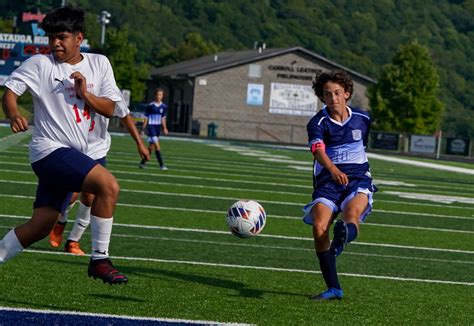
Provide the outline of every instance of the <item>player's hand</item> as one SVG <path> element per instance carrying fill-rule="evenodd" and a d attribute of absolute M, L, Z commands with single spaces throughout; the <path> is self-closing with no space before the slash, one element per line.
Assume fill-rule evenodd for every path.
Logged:
<path fill-rule="evenodd" d="M 23 132 L 28 130 L 28 122 L 26 118 L 20 115 L 21 116 L 12 117 L 8 120 L 10 120 L 11 131 L 12 129 L 13 133 Z"/>
<path fill-rule="evenodd" d="M 141 143 L 138 147 L 138 152 L 142 160 L 149 161 L 150 159 L 150 153 L 147 147 L 142 144 Z"/>
<path fill-rule="evenodd" d="M 84 96 L 87 92 L 87 83 L 85 77 L 79 72 L 75 72 L 70 75 L 70 79 L 74 79 L 74 88 L 76 93 L 76 97 L 80 99 L 84 99 Z"/>
<path fill-rule="evenodd" d="M 164 135 L 168 135 L 168 130 L 169 129 L 165 128 L 163 130 Z"/>
<path fill-rule="evenodd" d="M 346 186 L 349 182 L 349 180 L 346 174 L 341 171 L 335 166 L 333 166 L 330 170 L 331 175 L 333 179 L 337 184 Z"/>

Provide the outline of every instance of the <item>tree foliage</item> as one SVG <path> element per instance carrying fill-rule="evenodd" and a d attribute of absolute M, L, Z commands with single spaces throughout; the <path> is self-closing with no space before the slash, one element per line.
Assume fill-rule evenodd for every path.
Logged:
<path fill-rule="evenodd" d="M 438 128 L 444 105 L 438 98 L 439 84 L 439 76 L 431 59 L 427 48 L 415 42 L 400 46 L 400 50 L 396 53 L 391 63 L 384 67 L 379 81 L 370 94 L 372 113 L 374 120 L 374 127 L 382 130 L 386 130 L 419 134 L 425 134 L 434 133 Z"/>
<path fill-rule="evenodd" d="M 128 38 L 129 30 L 128 26 L 124 26 L 119 30 L 110 27 L 107 31 L 106 40 L 104 50 L 110 61 L 114 70 L 115 78 L 120 89 L 127 89 L 131 91 L 131 100 L 135 102 L 142 99 L 146 90 L 145 81 L 149 76 L 149 67 L 145 64 L 136 64 L 137 47 L 133 44 L 128 42 Z"/>
<path fill-rule="evenodd" d="M 112 13 L 111 22 L 107 27 L 119 30 L 125 25 L 132 26 L 128 33 L 128 42 L 138 48 L 135 57 L 137 67 L 144 63 L 155 67 L 173 62 L 182 56 L 200 55 L 208 51 L 195 51 L 184 46 L 190 33 L 197 33 L 207 45 L 212 44 L 224 50 L 235 50 L 252 48 L 255 42 L 264 43 L 270 48 L 300 46 L 375 79 L 379 79 L 384 65 L 389 63 L 401 44 L 407 44 L 417 39 L 419 43 L 429 49 L 434 64 L 439 67 L 440 98 L 446 105 L 445 115 L 442 121 L 442 130 L 474 137 L 474 0 L 428 0 L 424 1 L 392 0 L 320 0 L 316 1 L 300 0 L 235 0 L 231 1 L 211 0 L 137 0 L 133 1 L 117 0 L 67 0 L 68 4 L 78 5 L 86 10 L 87 36 L 92 46 L 97 46 L 100 38 L 100 27 L 96 18 L 103 9 Z M 0 18 L 9 18 L 25 10 L 34 11 L 35 5 L 43 12 L 61 4 L 60 0 L 0 0 Z"/>

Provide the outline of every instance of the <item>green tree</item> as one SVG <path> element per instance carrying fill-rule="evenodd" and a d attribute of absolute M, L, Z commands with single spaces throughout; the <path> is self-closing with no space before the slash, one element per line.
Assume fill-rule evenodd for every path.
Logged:
<path fill-rule="evenodd" d="M 410 133 L 428 134 L 434 132 L 438 129 L 444 105 L 438 98 L 439 82 L 439 76 L 429 54 L 428 49 L 415 41 L 401 46 L 399 50 L 395 55 L 391 64 L 386 65 L 382 70 L 381 77 L 377 85 L 371 89 L 369 96 L 371 102 L 372 114 L 374 118 L 374 128 L 390 131 L 398 131 Z"/>
<path fill-rule="evenodd" d="M 110 61 L 114 70 L 115 78 L 120 89 L 129 89 L 131 92 L 131 100 L 134 102 L 142 100 L 145 94 L 146 87 L 145 80 L 149 77 L 148 73 L 150 69 L 146 64 L 136 64 L 136 58 L 137 50 L 136 46 L 128 41 L 129 28 L 125 25 L 120 30 L 113 28 L 109 28 L 107 32 L 104 50 Z"/>
<path fill-rule="evenodd" d="M 161 66 L 196 58 L 210 54 L 216 53 L 220 51 L 220 47 L 212 42 L 206 42 L 204 39 L 199 33 L 191 32 L 186 35 L 184 41 L 179 46 L 175 47 L 171 46 L 166 40 L 161 40 L 159 48 L 154 49 L 155 60 L 154 65 L 158 67 Z"/>

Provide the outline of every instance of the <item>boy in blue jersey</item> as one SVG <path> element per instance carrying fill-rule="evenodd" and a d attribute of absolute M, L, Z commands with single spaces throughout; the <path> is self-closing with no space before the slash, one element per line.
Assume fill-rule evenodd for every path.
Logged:
<path fill-rule="evenodd" d="M 164 90 L 160 88 L 157 88 L 154 93 L 155 101 L 150 103 L 147 107 L 145 113 L 145 119 L 143 125 L 144 130 L 146 127 L 148 138 L 150 155 L 154 151 L 159 164 L 161 170 L 165 170 L 169 169 L 164 165 L 160 150 L 159 138 L 162 126 L 164 135 L 168 135 L 168 130 L 166 125 L 167 105 L 162 102 L 164 95 Z M 140 168 L 145 168 L 146 160 L 142 160 L 139 165 Z"/>
<path fill-rule="evenodd" d="M 373 185 L 365 149 L 367 143 L 370 127 L 370 118 L 367 112 L 347 106 L 353 91 L 353 84 L 349 75 L 343 71 L 339 71 L 332 73 L 321 73 L 312 84 L 318 98 L 326 104 L 307 124 L 307 129 L 310 149 L 314 157 L 314 165 L 312 202 L 304 207 L 305 215 L 303 219 L 305 223 L 312 225 L 315 248 L 323 277 L 328 290 L 310 298 L 314 300 L 333 300 L 342 298 L 343 292 L 338 280 L 336 265 L 336 258 L 343 250 L 346 244 L 354 240 L 359 232 L 359 222 L 364 220 L 370 213 L 373 201 L 372 197 L 376 189 Z M 333 241 L 329 240 L 329 228 L 340 211 L 343 217 L 335 223 Z"/>

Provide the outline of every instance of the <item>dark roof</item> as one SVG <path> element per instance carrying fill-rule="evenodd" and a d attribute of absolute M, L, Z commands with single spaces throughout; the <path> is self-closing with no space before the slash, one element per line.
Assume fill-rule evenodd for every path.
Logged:
<path fill-rule="evenodd" d="M 222 70 L 260 60 L 278 56 L 293 52 L 302 52 L 308 55 L 335 67 L 337 69 L 342 69 L 347 71 L 351 74 L 371 83 L 375 83 L 374 79 L 347 68 L 315 53 L 301 47 L 294 47 L 290 48 L 280 48 L 266 49 L 261 51 L 257 50 L 229 51 L 219 53 L 181 62 L 163 67 L 152 69 L 151 74 L 152 78 L 164 78 L 179 79 L 191 77 L 195 77 L 217 71 Z"/>

